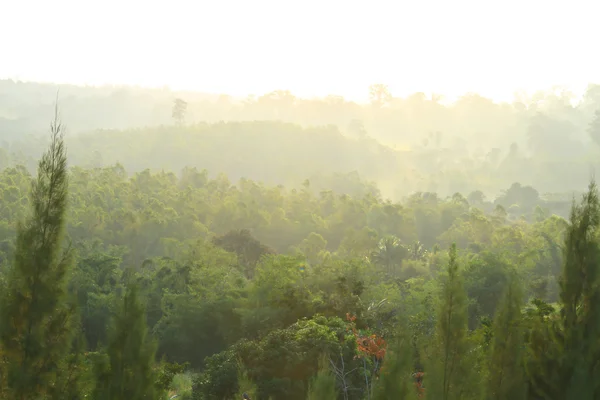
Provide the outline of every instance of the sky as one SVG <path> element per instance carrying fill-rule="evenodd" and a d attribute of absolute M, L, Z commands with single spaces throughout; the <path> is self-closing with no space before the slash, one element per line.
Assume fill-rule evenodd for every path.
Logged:
<path fill-rule="evenodd" d="M 79 84 L 126 84 L 230 94 L 234 96 L 259 95 L 278 89 L 290 90 L 298 96 L 308 97 L 335 94 L 359 101 L 367 98 L 369 84 L 386 83 L 394 96 L 404 96 L 416 92 L 437 93 L 452 98 L 468 92 L 476 92 L 499 101 L 510 100 L 517 91 L 531 92 L 557 85 L 567 87 L 579 95 L 589 83 L 600 83 L 600 56 L 597 52 L 596 16 L 600 8 L 594 1 L 518 0 L 364 0 L 162 0 L 0 0 L 0 78 Z"/>

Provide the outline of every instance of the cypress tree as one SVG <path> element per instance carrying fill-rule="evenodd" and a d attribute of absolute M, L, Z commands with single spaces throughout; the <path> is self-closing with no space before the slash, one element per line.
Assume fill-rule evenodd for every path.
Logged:
<path fill-rule="evenodd" d="M 527 394 L 524 376 L 523 359 L 524 336 L 521 313 L 522 301 L 522 291 L 516 276 L 512 275 L 509 280 L 501 303 L 496 314 L 493 326 L 493 335 L 488 367 L 488 373 L 486 389 L 487 393 L 486 399 L 493 400 L 502 400 L 506 399 L 517 400 L 524 400 Z"/>
<path fill-rule="evenodd" d="M 151 400 L 158 399 L 161 394 L 156 385 L 158 376 L 154 369 L 155 362 L 156 343 L 148 336 L 145 308 L 138 296 L 138 289 L 136 285 L 129 285 L 123 299 L 121 307 L 114 319 L 112 328 L 109 334 L 109 341 L 106 353 L 96 363 L 96 387 L 93 398 L 97 400 Z"/>
<path fill-rule="evenodd" d="M 15 258 L 9 273 L 7 289 L 4 295 L 1 311 L 0 341 L 5 368 L 5 382 L 8 398 L 27 400 L 39 399 L 51 392 L 61 365 L 67 355 L 71 341 L 71 311 L 66 300 L 66 279 L 71 259 L 69 251 L 61 251 L 64 230 L 68 183 L 66 150 L 63 139 L 63 127 L 59 120 L 57 107 L 51 126 L 51 145 L 39 162 L 37 176 L 32 182 L 31 193 L 31 215 L 27 220 L 19 224 L 17 230 Z"/>
<path fill-rule="evenodd" d="M 429 365 L 426 370 L 427 378 L 427 383 L 426 387 L 427 397 L 440 400 L 463 399 L 468 398 L 464 395 L 474 389 L 469 379 L 470 375 L 469 355 L 470 347 L 467 335 L 467 326 L 468 318 L 467 309 L 468 301 L 458 269 L 456 245 L 454 243 L 449 250 L 450 257 L 447 270 L 447 278 L 443 285 L 433 346 L 433 351 L 429 358 Z"/>

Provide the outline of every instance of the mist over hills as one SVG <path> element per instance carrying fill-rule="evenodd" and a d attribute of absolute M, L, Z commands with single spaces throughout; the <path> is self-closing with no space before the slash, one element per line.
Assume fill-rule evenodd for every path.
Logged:
<path fill-rule="evenodd" d="M 241 178 L 255 179 L 270 184 L 301 185 L 306 179 L 352 173 L 358 179 L 376 184 L 384 197 L 395 199 L 420 191 L 430 191 L 448 195 L 458 192 L 465 194 L 478 190 L 493 198 L 516 182 L 534 187 L 542 194 L 553 193 L 569 199 L 571 192 L 584 190 L 590 176 L 599 166 L 600 152 L 595 140 L 600 137 L 593 128 L 594 113 L 600 106 L 600 86 L 591 84 L 582 99 L 575 99 L 569 92 L 556 88 L 507 103 L 498 103 L 474 94 L 467 94 L 452 104 L 444 105 L 440 97 L 418 93 L 406 98 L 395 98 L 383 84 L 370 87 L 371 104 L 358 104 L 333 95 L 322 99 L 302 99 L 285 90 L 237 100 L 229 96 L 133 87 L 86 87 L 1 80 L 0 85 L 0 137 L 3 142 L 2 164 L 22 163 L 31 166 L 47 141 L 37 138 L 46 131 L 58 90 L 61 113 L 68 126 L 67 142 L 70 148 L 71 165 L 100 166 L 121 163 L 130 174 L 146 169 L 179 171 L 187 165 L 207 170 L 214 175 L 224 173 L 234 182 Z M 177 97 L 187 102 L 184 124 L 178 127 L 172 117 L 173 102 Z"/>

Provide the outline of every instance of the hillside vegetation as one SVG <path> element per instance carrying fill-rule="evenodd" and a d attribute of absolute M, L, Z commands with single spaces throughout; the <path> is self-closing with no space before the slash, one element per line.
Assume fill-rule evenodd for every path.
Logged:
<path fill-rule="evenodd" d="M 506 155 L 491 151 L 478 158 L 471 146 L 430 144 L 405 150 L 392 149 L 368 134 L 353 135 L 334 125 L 305 126 L 279 121 L 172 123 L 154 127 L 109 129 L 63 136 L 65 130 L 56 114 L 49 137 L 7 135 L 0 158 L 0 398 L 29 400 L 64 399 L 133 400 L 170 398 L 204 400 L 241 399 L 243 393 L 260 400 L 486 399 L 522 399 L 591 400 L 600 398 L 598 383 L 600 299 L 600 201 L 585 158 L 598 150 L 580 140 L 583 153 L 558 152 L 550 143 L 525 156 L 515 144 Z M 384 113 L 399 110 L 376 103 L 359 108 L 385 124 Z M 516 105 L 492 105 L 523 116 Z M 593 138 L 595 121 L 586 121 Z M 564 118 L 560 109 L 551 117 L 530 118 Z"/>

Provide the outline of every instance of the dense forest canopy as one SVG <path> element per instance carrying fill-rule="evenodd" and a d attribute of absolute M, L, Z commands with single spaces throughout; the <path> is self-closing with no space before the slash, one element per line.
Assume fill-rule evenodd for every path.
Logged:
<path fill-rule="evenodd" d="M 262 400 L 507 399 L 599 400 L 600 202 L 592 173 L 598 156 L 597 86 L 591 86 L 583 100 L 574 105 L 566 92 L 553 92 L 510 104 L 497 104 L 472 94 L 449 106 L 420 94 L 397 100 L 381 85 L 371 86 L 372 104 L 358 105 L 336 97 L 317 100 L 299 99 L 284 91 L 246 100 L 127 88 L 61 88 L 58 113 L 53 85 L 0 81 L 0 168 L 0 397 L 10 399 L 177 399 L 222 400 L 249 398 Z M 54 112 L 50 136 L 41 133 Z"/>

